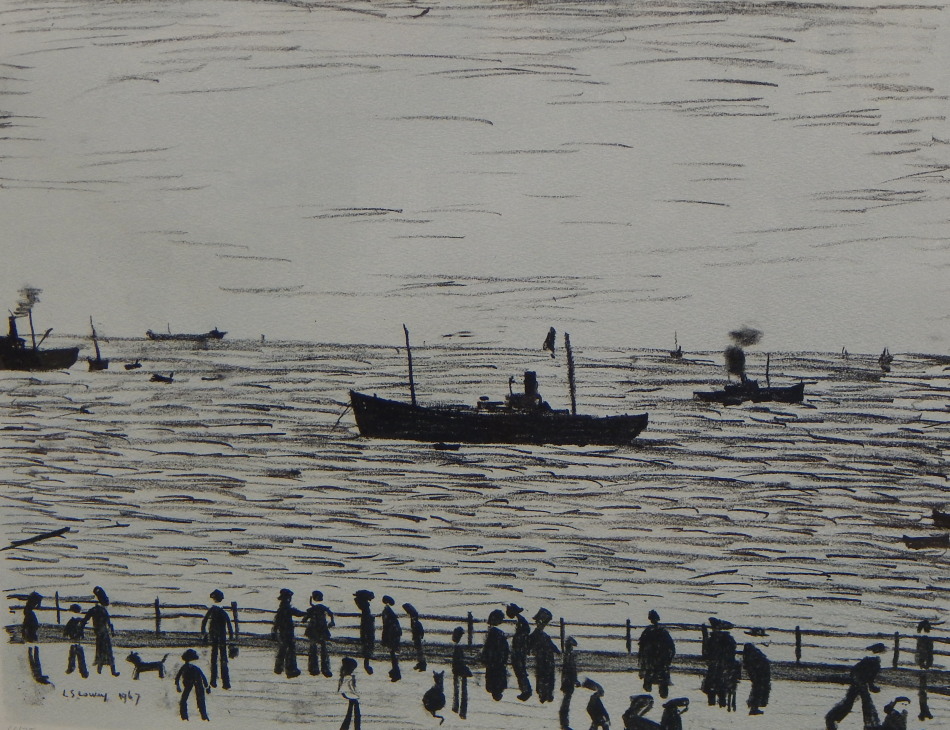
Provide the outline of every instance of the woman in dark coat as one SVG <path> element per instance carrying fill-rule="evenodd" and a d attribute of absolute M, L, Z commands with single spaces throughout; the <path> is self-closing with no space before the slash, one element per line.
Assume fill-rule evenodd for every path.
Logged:
<path fill-rule="evenodd" d="M 677 698 L 666 702 L 663 706 L 664 710 L 661 718 L 660 725 L 661 730 L 683 730 L 681 715 L 688 710 L 689 702 L 688 698 Z"/>
<path fill-rule="evenodd" d="M 89 609 L 82 621 L 82 629 L 91 620 L 95 639 L 95 655 L 94 662 L 97 668 L 97 673 L 101 673 L 103 666 L 109 665 L 113 676 L 120 676 L 116 669 L 112 646 L 112 638 L 114 634 L 114 629 L 107 608 L 110 603 L 108 596 L 101 587 L 97 586 L 93 589 L 93 594 L 98 599 L 98 604 Z"/>
<path fill-rule="evenodd" d="M 354 602 L 361 612 L 360 625 L 360 636 L 361 652 L 363 659 L 364 669 L 368 675 L 373 674 L 373 669 L 370 664 L 373 654 L 375 643 L 375 619 L 370 604 L 376 595 L 370 590 L 360 590 L 354 593 Z"/>
<path fill-rule="evenodd" d="M 491 612 L 487 620 L 489 626 L 481 654 L 481 660 L 485 667 L 485 688 L 495 701 L 500 701 L 508 685 L 508 672 L 507 667 L 510 655 L 510 650 L 507 636 L 499 627 L 504 620 L 505 614 L 500 610 L 496 609 Z"/>
<path fill-rule="evenodd" d="M 770 674 L 770 663 L 765 654 L 752 643 L 745 643 L 743 650 L 743 666 L 751 684 L 750 694 L 747 703 L 750 709 L 749 715 L 758 715 L 763 713 L 761 708 L 767 706 L 769 699 L 771 685 Z"/>
<path fill-rule="evenodd" d="M 534 656 L 535 666 L 536 689 L 540 703 L 553 701 L 556 675 L 556 664 L 555 655 L 561 652 L 544 630 L 552 617 L 551 612 L 544 608 L 540 608 L 534 618 L 537 626 L 529 638 L 529 649 Z"/>

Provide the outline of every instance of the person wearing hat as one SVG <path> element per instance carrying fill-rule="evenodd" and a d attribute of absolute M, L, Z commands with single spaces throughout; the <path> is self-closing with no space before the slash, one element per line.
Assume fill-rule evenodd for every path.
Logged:
<path fill-rule="evenodd" d="M 600 684 L 588 677 L 581 686 L 587 689 L 591 690 L 593 693 L 587 704 L 587 713 L 591 720 L 590 730 L 608 730 L 610 722 L 609 715 L 603 703 L 604 689 Z"/>
<path fill-rule="evenodd" d="M 347 711 L 340 730 L 348 730 L 352 720 L 354 730 L 361 730 L 361 716 L 359 702 L 359 696 L 356 685 L 355 671 L 358 665 L 357 661 L 351 657 L 345 656 L 341 662 L 338 684 L 338 691 L 348 702 Z"/>
<path fill-rule="evenodd" d="M 571 701 L 575 690 L 580 686 L 576 661 L 575 649 L 577 642 L 573 636 L 568 636 L 565 640 L 565 646 L 561 666 L 561 681 L 562 701 L 559 711 L 560 726 L 562 730 L 570 730 L 569 718 Z"/>
<path fill-rule="evenodd" d="M 704 658 L 708 667 L 702 685 L 702 690 L 706 695 L 710 706 L 717 704 L 730 710 L 735 710 L 735 694 L 742 666 L 736 658 L 737 643 L 729 632 L 733 625 L 728 622 L 711 616 L 709 622 L 712 632 L 704 642 Z"/>
<path fill-rule="evenodd" d="M 638 647 L 639 677 L 643 680 L 643 688 L 645 692 L 651 692 L 653 684 L 657 684 L 660 697 L 665 699 L 668 695 L 668 690 L 671 683 L 670 674 L 670 667 L 675 654 L 675 644 L 668 630 L 659 624 L 660 616 L 655 610 L 651 610 L 648 615 L 650 625 L 644 629 L 639 638 Z"/>
<path fill-rule="evenodd" d="M 556 670 L 556 662 L 555 655 L 562 652 L 546 633 L 545 629 L 552 618 L 551 612 L 545 608 L 540 608 L 534 617 L 535 628 L 529 638 L 529 651 L 534 654 L 535 664 L 535 683 L 539 701 L 543 703 L 553 701 Z"/>
<path fill-rule="evenodd" d="M 881 690 L 874 684 L 881 667 L 881 660 L 879 655 L 884 653 L 888 648 L 882 643 L 876 643 L 866 648 L 874 655 L 864 657 L 850 669 L 850 682 L 849 687 L 844 698 L 825 715 L 826 730 L 836 730 L 838 725 L 851 711 L 856 700 L 860 697 L 865 728 L 876 728 L 880 723 L 878 714 L 871 695 Z"/>
<path fill-rule="evenodd" d="M 910 699 L 905 696 L 898 696 L 884 707 L 885 717 L 880 727 L 880 730 L 907 730 L 907 719 L 908 709 L 910 705 Z"/>
<path fill-rule="evenodd" d="M 660 724 L 661 730 L 682 730 L 683 726 L 681 716 L 688 710 L 689 704 L 688 698 L 682 697 L 667 701 L 663 706 L 663 713 L 661 717 Z"/>
<path fill-rule="evenodd" d="M 767 706 L 769 698 L 771 685 L 770 670 L 770 663 L 766 655 L 752 643 L 744 643 L 742 665 L 751 684 L 750 694 L 747 703 L 750 715 L 759 715 L 763 713 L 761 708 Z"/>
<path fill-rule="evenodd" d="M 367 590 L 359 590 L 354 593 L 354 602 L 361 612 L 360 625 L 360 636 L 361 652 L 363 659 L 364 669 L 368 675 L 374 674 L 370 662 L 373 656 L 375 644 L 375 618 L 369 603 L 375 598 L 374 592 Z"/>
<path fill-rule="evenodd" d="M 302 621 L 306 627 L 305 634 L 309 641 L 308 666 L 309 675 L 315 676 L 322 673 L 323 677 L 332 677 L 329 655 L 328 642 L 330 638 L 330 628 L 335 627 L 335 619 L 332 610 L 322 603 L 324 597 L 322 591 L 315 590 L 311 592 L 310 605 Z"/>
<path fill-rule="evenodd" d="M 114 628 L 106 607 L 111 603 L 103 588 L 96 586 L 93 590 L 93 594 L 99 602 L 88 610 L 81 623 L 83 629 L 89 621 L 92 621 L 93 631 L 95 638 L 95 653 L 94 662 L 97 668 L 97 673 L 101 673 L 103 666 L 109 665 L 113 676 L 119 676 L 120 673 L 116 670 L 112 646 L 112 638 L 114 634 Z"/>
<path fill-rule="evenodd" d="M 624 725 L 624 730 L 659 730 L 660 724 L 644 717 L 654 706 L 654 700 L 652 696 L 648 694 L 637 695 L 631 696 L 629 708 L 623 713 L 622 718 Z"/>
<path fill-rule="evenodd" d="M 485 688 L 495 701 L 500 701 L 508 685 L 508 675 L 507 666 L 510 656 L 510 650 L 507 637 L 500 627 L 505 618 L 504 612 L 499 609 L 494 609 L 489 615 L 487 622 L 489 626 L 481 654 L 481 660 L 485 668 Z"/>
<path fill-rule="evenodd" d="M 294 629 L 294 617 L 303 617 L 307 614 L 291 605 L 293 591 L 285 588 L 280 590 L 278 598 L 279 604 L 274 617 L 271 638 L 278 642 L 274 671 L 276 675 L 285 672 L 288 678 L 298 677 L 301 673 L 297 666 Z"/>
<path fill-rule="evenodd" d="M 511 642 L 511 665 L 516 677 L 520 692 L 517 699 L 524 701 L 530 698 L 533 692 L 529 677 L 527 666 L 531 628 L 526 618 L 522 614 L 523 608 L 514 603 L 510 603 L 506 608 L 506 614 L 509 619 L 514 619 L 516 623 Z"/>
<path fill-rule="evenodd" d="M 382 625 L 381 638 L 381 644 L 389 651 L 391 660 L 391 668 L 389 675 L 392 682 L 398 682 L 401 678 L 401 672 L 399 667 L 398 656 L 401 641 L 402 631 L 397 615 L 392 607 L 395 603 L 392 597 L 384 595 L 382 599 L 384 606 L 380 616 Z"/>
<path fill-rule="evenodd" d="M 452 710 L 464 720 L 467 714 L 468 698 L 468 691 L 467 686 L 468 680 L 473 674 L 466 661 L 464 648 L 461 644 L 461 640 L 465 633 L 464 627 L 459 626 L 454 629 L 452 634 L 453 650 L 452 663 L 453 685 L 453 695 Z"/>
<path fill-rule="evenodd" d="M 411 636 L 417 660 L 414 670 L 424 672 L 427 668 L 427 664 L 424 653 L 423 644 L 425 633 L 424 627 L 420 620 L 418 612 L 412 604 L 405 603 L 401 606 L 410 618 L 410 626 Z"/>
<path fill-rule="evenodd" d="M 188 649 L 181 656 L 185 663 L 179 670 L 175 679 L 176 690 L 182 695 L 180 701 L 180 716 L 182 720 L 189 720 L 187 705 L 189 695 L 194 689 L 197 707 L 202 720 L 209 721 L 206 706 L 205 694 L 211 691 L 207 678 L 199 667 L 191 663 L 200 657 L 194 649 Z"/>
<path fill-rule="evenodd" d="M 23 610 L 24 616 L 21 628 L 21 635 L 24 642 L 35 644 L 39 639 L 39 620 L 35 612 L 41 605 L 43 597 L 40 593 L 33 591 L 26 597 Z M 39 646 L 35 645 L 28 648 L 28 659 L 34 679 L 41 684 L 50 684 L 48 677 L 42 673 Z"/>
<path fill-rule="evenodd" d="M 203 642 L 211 645 L 211 673 L 210 686 L 217 687 L 218 668 L 219 664 L 223 690 L 230 690 L 230 683 L 228 663 L 228 641 L 233 641 L 233 629 L 231 620 L 226 611 L 220 604 L 225 596 L 218 588 L 210 593 L 213 603 L 207 611 L 202 621 L 200 629 Z"/>
<path fill-rule="evenodd" d="M 71 642 L 69 652 L 66 674 L 70 674 L 76 670 L 77 666 L 81 677 L 85 679 L 89 676 L 83 647 L 81 643 L 84 634 L 81 613 L 81 605 L 73 603 L 68 610 L 75 615 L 65 623 L 63 635 Z"/>

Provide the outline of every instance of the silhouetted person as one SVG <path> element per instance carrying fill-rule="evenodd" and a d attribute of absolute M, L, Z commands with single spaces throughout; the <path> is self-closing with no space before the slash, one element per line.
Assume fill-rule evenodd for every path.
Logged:
<path fill-rule="evenodd" d="M 660 724 L 644 717 L 654 706 L 654 701 L 652 696 L 647 694 L 640 695 L 631 696 L 629 708 L 623 713 L 622 718 L 624 725 L 624 730 L 659 730 Z"/>
<path fill-rule="evenodd" d="M 402 630 L 397 616 L 393 608 L 394 599 L 387 595 L 382 598 L 384 606 L 381 616 L 382 629 L 381 638 L 381 643 L 390 652 L 391 668 L 389 674 L 391 681 L 395 682 L 401 679 L 398 656 L 401 640 Z"/>
<path fill-rule="evenodd" d="M 112 645 L 112 638 L 114 634 L 114 629 L 107 608 L 110 603 L 108 596 L 101 587 L 97 586 L 92 590 L 99 603 L 88 610 L 81 622 L 84 629 L 88 622 L 92 621 L 93 631 L 95 639 L 95 652 L 94 663 L 97 668 L 97 673 L 101 673 L 102 667 L 108 665 L 113 676 L 120 676 L 115 667 L 115 662 Z"/>
<path fill-rule="evenodd" d="M 688 710 L 689 704 L 689 699 L 681 697 L 666 702 L 663 706 L 663 713 L 660 722 L 660 726 L 661 730 L 682 730 L 683 728 L 681 716 Z"/>
<path fill-rule="evenodd" d="M 50 684 L 49 679 L 42 671 L 39 648 L 35 643 L 39 640 L 39 619 L 34 611 L 41 606 L 43 596 L 35 591 L 27 596 L 24 603 L 24 616 L 21 629 L 23 642 L 35 645 L 28 647 L 28 659 L 34 679 L 41 684 Z"/>
<path fill-rule="evenodd" d="M 347 712 L 339 730 L 349 730 L 352 719 L 354 730 L 361 730 L 361 716 L 359 702 L 359 697 L 356 686 L 355 670 L 358 664 L 352 657 L 346 656 L 341 660 L 340 674 L 338 682 L 338 691 L 348 702 Z"/>
<path fill-rule="evenodd" d="M 81 678 L 88 678 L 88 671 L 85 659 L 84 649 L 81 643 L 84 636 L 83 624 L 81 616 L 81 608 L 79 604 L 72 604 L 69 609 L 74 615 L 65 623 L 63 634 L 70 641 L 70 645 L 66 673 L 70 674 L 78 668 Z"/>
<path fill-rule="evenodd" d="M 495 701 L 499 701 L 503 698 L 503 694 L 508 685 L 508 675 L 507 666 L 510 655 L 510 651 L 507 636 L 499 627 L 504 620 L 505 615 L 501 610 L 497 609 L 491 612 L 487 620 L 489 626 L 481 654 L 481 660 L 485 668 L 485 688 Z"/>
<path fill-rule="evenodd" d="M 919 668 L 924 669 L 932 668 L 934 655 L 934 644 L 933 639 L 928 635 L 931 629 L 931 625 L 929 621 L 925 619 L 920 621 L 917 627 L 917 634 L 915 656 L 915 660 Z"/>
<path fill-rule="evenodd" d="M 587 704 L 587 713 L 591 720 L 590 730 L 608 730 L 609 726 L 609 716 L 603 703 L 604 688 L 598 683 L 588 678 L 584 682 L 582 686 L 592 691 L 592 695 Z"/>
<path fill-rule="evenodd" d="M 554 327 L 551 326 L 542 346 L 542 349 L 550 352 L 553 359 L 555 357 L 556 337 L 556 331 Z"/>
<path fill-rule="evenodd" d="M 314 590 L 311 595 L 309 607 L 302 621 L 305 626 L 305 635 L 309 641 L 308 662 L 308 670 L 310 675 L 316 675 L 321 674 L 328 678 L 332 676 L 328 644 L 331 634 L 329 629 L 335 626 L 335 620 L 333 612 L 323 603 L 323 593 L 318 590 Z"/>
<path fill-rule="evenodd" d="M 277 641 L 277 651 L 275 659 L 274 674 L 280 674 L 285 671 L 288 678 L 298 677 L 301 673 L 297 666 L 294 629 L 294 617 L 303 617 L 307 614 L 290 605 L 294 592 L 286 588 L 280 590 L 278 598 L 279 602 L 278 608 L 275 614 L 270 638 Z"/>
<path fill-rule="evenodd" d="M 578 642 L 570 635 L 565 641 L 565 648 L 563 654 L 561 666 L 561 681 L 562 701 L 559 711 L 560 730 L 571 730 L 569 721 L 570 705 L 575 689 L 580 686 L 576 661 L 575 648 Z"/>
<path fill-rule="evenodd" d="M 220 590 L 216 589 L 209 594 L 213 603 L 208 609 L 202 621 L 200 629 L 203 641 L 210 644 L 211 650 L 210 687 L 216 687 L 219 667 L 223 690 L 231 689 L 228 664 L 228 641 L 233 641 L 233 629 L 231 620 L 227 612 L 220 604 L 225 596 Z"/>
<path fill-rule="evenodd" d="M 651 610 L 648 615 L 651 625 L 644 629 L 640 636 L 638 645 L 639 675 L 643 682 L 643 687 L 646 692 L 651 692 L 653 683 L 658 684 L 658 691 L 661 698 L 667 698 L 670 682 L 670 667 L 675 654 L 675 644 L 668 630 L 659 625 L 660 617 L 656 610 Z"/>
<path fill-rule="evenodd" d="M 826 730 L 835 730 L 837 726 L 851 711 L 856 699 L 861 698 L 864 725 L 867 729 L 875 727 L 879 724 L 878 714 L 870 694 L 880 692 L 875 682 L 881 667 L 881 661 L 878 655 L 886 651 L 886 646 L 882 643 L 878 643 L 866 648 L 875 656 L 866 656 L 854 665 L 850 672 L 850 683 L 845 697 L 825 715 Z"/>
<path fill-rule="evenodd" d="M 910 705 L 910 698 L 903 696 L 898 696 L 884 707 L 885 717 L 880 726 L 880 730 L 907 730 L 907 719 L 908 709 Z"/>
<path fill-rule="evenodd" d="M 553 701 L 556 673 L 556 662 L 555 655 L 561 653 L 559 648 L 545 632 L 545 628 L 552 619 L 552 612 L 542 607 L 534 617 L 536 626 L 529 638 L 529 650 L 534 656 L 536 689 L 540 703 Z"/>
<path fill-rule="evenodd" d="M 364 669 L 367 674 L 373 674 L 373 669 L 370 663 L 372 659 L 375 645 L 375 619 L 370 604 L 375 597 L 374 592 L 367 590 L 360 590 L 354 593 L 354 602 L 361 612 L 360 625 L 360 637 L 361 655 L 363 659 Z"/>
<path fill-rule="evenodd" d="M 712 616 L 709 620 L 712 631 L 704 645 L 704 658 L 708 667 L 701 688 L 706 695 L 710 706 L 717 704 L 730 710 L 734 709 L 736 687 L 741 666 L 736 658 L 737 643 L 729 632 L 732 626 L 729 622 L 720 620 Z"/>
<path fill-rule="evenodd" d="M 743 650 L 742 665 L 751 684 L 750 694 L 747 703 L 750 709 L 749 714 L 754 715 L 763 714 L 762 708 L 768 705 L 771 685 L 770 662 L 764 653 L 752 643 L 745 643 Z"/>
<path fill-rule="evenodd" d="M 189 720 L 187 705 L 189 695 L 194 689 L 197 706 L 202 720 L 209 721 L 207 713 L 205 695 L 211 691 L 207 678 L 199 667 L 191 663 L 200 657 L 194 649 L 188 649 L 182 655 L 185 664 L 180 668 L 175 678 L 176 690 L 181 693 L 180 706 L 180 716 L 182 720 Z"/>
<path fill-rule="evenodd" d="M 452 635 L 453 648 L 452 663 L 453 685 L 453 694 L 452 711 L 456 713 L 463 719 L 467 716 L 468 694 L 467 681 L 473 674 L 467 664 L 464 649 L 460 642 L 466 631 L 460 626 L 454 629 Z"/>
<path fill-rule="evenodd" d="M 418 612 L 412 604 L 405 603 L 401 606 L 410 618 L 410 632 L 416 656 L 416 664 L 413 668 L 417 671 L 425 671 L 427 667 L 423 646 L 423 640 L 425 635 L 425 631 L 423 625 L 420 620 Z"/>
<path fill-rule="evenodd" d="M 522 614 L 523 608 L 512 602 L 506 608 L 506 615 L 515 621 L 515 628 L 512 635 L 511 646 L 511 666 L 517 680 L 520 693 L 518 699 L 525 702 L 533 693 L 528 673 L 527 664 L 531 631 L 530 624 Z"/>

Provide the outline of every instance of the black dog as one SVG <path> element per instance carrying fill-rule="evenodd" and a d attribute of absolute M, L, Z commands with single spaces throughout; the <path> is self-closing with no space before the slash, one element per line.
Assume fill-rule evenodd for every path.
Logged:
<path fill-rule="evenodd" d="M 138 680 L 140 672 L 157 671 L 160 678 L 164 678 L 165 674 L 164 667 L 164 662 L 170 654 L 166 654 L 160 661 L 143 661 L 138 653 L 133 651 L 127 656 L 127 661 L 134 665 L 133 675 L 132 679 Z"/>

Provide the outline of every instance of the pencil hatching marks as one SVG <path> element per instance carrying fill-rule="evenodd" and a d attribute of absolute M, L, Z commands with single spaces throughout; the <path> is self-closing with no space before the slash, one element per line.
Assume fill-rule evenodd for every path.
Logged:
<path fill-rule="evenodd" d="M 403 209 L 368 207 L 364 208 L 340 208 L 330 209 L 329 212 L 312 216 L 307 216 L 308 219 L 354 218 L 372 216 L 384 216 L 393 213 L 403 213 Z"/>
<path fill-rule="evenodd" d="M 454 121 L 480 123 L 490 126 L 495 125 L 492 121 L 488 119 L 473 117 L 446 115 L 447 116 L 435 115 L 416 115 L 414 116 L 409 116 L 393 117 L 387 118 L 391 121 Z"/>

